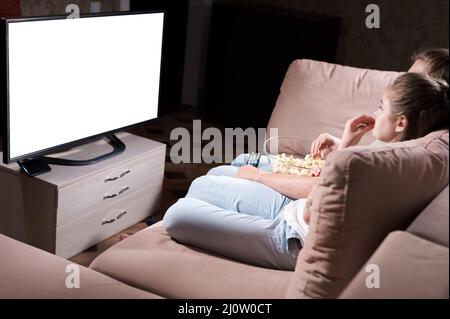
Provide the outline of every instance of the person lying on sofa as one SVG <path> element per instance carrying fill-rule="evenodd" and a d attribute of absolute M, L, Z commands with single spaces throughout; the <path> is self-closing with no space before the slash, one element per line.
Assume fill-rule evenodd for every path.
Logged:
<path fill-rule="evenodd" d="M 407 72 L 412 73 L 420 73 L 436 79 L 442 79 L 449 83 L 449 50 L 444 48 L 432 48 L 413 55 L 412 60 L 413 63 Z M 330 152 L 336 149 L 339 143 L 340 139 L 332 134 L 324 132 L 317 137 L 312 143 L 310 153 L 313 158 L 318 158 L 325 159 Z M 249 154 L 241 154 L 232 161 L 231 166 L 245 166 L 249 157 Z M 270 163 L 269 159 L 266 155 L 262 155 L 257 166 L 260 170 L 269 171 L 270 169 Z M 374 144 L 380 143 L 379 141 L 375 141 Z"/>
<path fill-rule="evenodd" d="M 432 48 L 424 51 L 413 56 L 413 64 L 408 71 L 410 73 L 415 73 L 424 74 L 431 78 L 443 80 L 448 84 L 449 82 L 449 50 L 442 48 Z M 338 148 L 340 142 L 339 138 L 328 133 L 322 133 L 312 142 L 310 154 L 314 158 L 318 158 L 325 159 L 330 152 Z M 235 162 L 241 163 L 244 159 L 243 157 Z M 379 143 L 377 141 L 373 143 Z"/>
<path fill-rule="evenodd" d="M 200 248 L 253 265 L 278 269 L 291 270 L 295 268 L 297 256 L 305 240 L 308 230 L 307 219 L 302 215 L 307 195 L 317 178 L 301 179 L 306 177 L 265 172 L 251 166 L 239 167 L 227 166 L 227 177 L 221 167 L 210 170 L 207 175 L 200 177 L 193 181 L 185 198 L 181 198 L 169 208 L 164 218 L 164 225 L 171 237 L 182 243 Z M 387 88 L 374 118 L 369 115 L 357 116 L 347 122 L 339 146 L 339 150 L 354 145 L 360 141 L 363 135 L 373 130 L 373 135 L 379 140 L 385 142 L 398 142 L 422 137 L 433 131 L 448 128 L 449 110 L 448 84 L 419 74 L 407 73 L 398 78 L 392 85 Z M 362 122 L 367 126 L 361 130 L 356 129 Z"/>
<path fill-rule="evenodd" d="M 414 63 L 408 71 L 408 72 L 413 73 L 420 73 L 436 79 L 442 79 L 449 83 L 449 50 L 442 48 L 433 48 L 424 51 L 418 54 L 414 55 L 413 59 Z"/>

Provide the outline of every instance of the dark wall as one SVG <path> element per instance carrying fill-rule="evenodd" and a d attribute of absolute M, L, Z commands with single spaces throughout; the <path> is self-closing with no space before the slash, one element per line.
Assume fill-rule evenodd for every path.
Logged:
<path fill-rule="evenodd" d="M 405 70 L 410 66 L 410 57 L 414 52 L 423 48 L 438 47 L 449 47 L 449 0 L 443 0 L 312 0 L 229 0 L 229 2 L 271 5 L 288 9 L 309 11 L 342 17 L 336 63 L 358 67 L 400 71 Z M 365 20 L 368 14 L 365 10 L 366 6 L 372 3 L 376 4 L 380 7 L 381 15 L 381 29 L 368 29 L 365 25 Z"/>
<path fill-rule="evenodd" d="M 335 63 L 336 48 L 339 31 L 340 19 L 335 17 L 282 9 L 275 9 L 270 7 L 240 4 L 231 4 L 224 0 L 213 5 L 211 14 L 205 76 L 202 80 L 203 84 L 200 91 L 199 108 L 203 116 L 231 127 L 263 127 L 267 124 L 279 93 L 279 88 L 286 72 L 292 61 L 299 58 L 305 58 Z"/>
<path fill-rule="evenodd" d="M 183 75 L 185 54 L 186 38 L 187 20 L 188 16 L 189 0 L 166 1 L 162 0 L 143 1 L 141 0 L 131 0 L 130 5 L 130 11 L 162 10 L 166 10 L 163 49 L 163 54 L 161 84 L 160 107 L 159 115 L 167 114 L 176 111 L 180 109 L 183 83 Z"/>
<path fill-rule="evenodd" d="M 425 48 L 436 47 L 448 47 L 449 39 L 449 0 L 443 0 L 226 0 L 230 3 L 264 5 L 294 11 L 304 11 L 341 17 L 341 23 L 336 58 L 336 63 L 363 68 L 400 71 L 406 70 L 410 66 L 412 54 Z M 185 60 L 190 62 L 185 67 L 183 98 L 184 104 L 198 105 L 203 84 L 202 79 L 204 72 L 202 68 L 206 58 L 206 49 L 208 45 L 209 22 L 211 7 L 217 0 L 190 0 L 191 5 L 190 12 L 195 12 L 195 16 L 190 17 L 188 35 L 188 49 Z M 373 3 L 378 4 L 381 11 L 381 29 L 368 29 L 365 25 L 365 21 L 368 14 L 365 10 L 367 5 Z"/>

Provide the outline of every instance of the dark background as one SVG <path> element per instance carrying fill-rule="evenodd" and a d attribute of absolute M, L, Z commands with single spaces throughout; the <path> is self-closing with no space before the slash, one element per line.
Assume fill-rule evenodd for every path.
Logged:
<path fill-rule="evenodd" d="M 207 118 L 231 127 L 265 127 L 269 119 L 278 95 L 280 85 L 291 62 L 296 59 L 305 58 L 329 62 L 335 62 L 340 23 L 341 18 L 284 9 L 255 5 L 232 4 L 222 1 L 214 4 L 212 8 L 209 32 L 209 39 L 204 76 L 197 106 L 201 114 Z"/>
<path fill-rule="evenodd" d="M 341 18 L 337 17 L 258 4 L 234 3 L 224 0 L 211 2 L 209 20 L 205 21 L 208 29 L 204 46 L 204 58 L 198 62 L 198 75 L 196 91 L 196 103 L 193 103 L 200 117 L 230 127 L 266 127 L 279 92 L 279 88 L 289 64 L 295 59 L 306 58 L 329 62 L 335 62 Z M 166 10 L 166 23 L 163 56 L 163 65 L 160 116 L 180 109 L 183 103 L 183 75 L 180 71 L 185 63 L 191 63 L 185 49 L 190 34 L 186 33 L 189 2 L 185 1 L 170 2 L 164 1 L 131 1 L 131 10 L 147 10 L 162 9 Z"/>
<path fill-rule="evenodd" d="M 131 10 L 167 9 L 166 38 L 164 42 L 161 106 L 161 115 L 184 109 L 183 105 L 192 106 L 203 115 L 220 119 L 227 124 L 260 125 L 268 118 L 268 109 L 272 108 L 290 59 L 306 57 L 357 67 L 387 70 L 404 71 L 410 67 L 412 54 L 425 48 L 434 47 L 448 47 L 449 31 L 449 0 L 274 0 L 145 0 L 131 0 Z M 64 8 L 69 3 L 79 4 L 83 13 L 89 10 L 90 0 L 20 0 L 22 14 L 26 16 L 39 15 L 64 14 Z M 248 5 L 268 8 L 269 13 L 263 17 L 238 11 L 215 10 L 215 3 L 241 6 Z M 376 3 L 381 9 L 381 29 L 369 29 L 365 27 L 366 5 Z M 302 18 L 297 19 L 303 12 L 339 19 L 339 27 L 333 27 L 331 20 L 320 25 L 305 22 Z M 119 10 L 116 0 L 101 0 L 103 11 Z M 252 110 L 247 115 L 238 116 L 236 111 L 242 110 L 244 104 Z M 284 20 L 280 18 L 280 9 L 287 13 Z M 15 0 L 2 0 L 2 6 L 7 2 Z"/>

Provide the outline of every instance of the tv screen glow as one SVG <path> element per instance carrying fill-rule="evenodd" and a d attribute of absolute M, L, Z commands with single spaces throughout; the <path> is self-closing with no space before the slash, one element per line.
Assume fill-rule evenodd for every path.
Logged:
<path fill-rule="evenodd" d="M 68 19 L 14 22 L 8 23 L 8 48 L 9 118 L 8 131 L 9 159 L 17 159 L 75 141 L 149 120 L 157 117 L 160 79 L 164 13 L 138 14 Z"/>

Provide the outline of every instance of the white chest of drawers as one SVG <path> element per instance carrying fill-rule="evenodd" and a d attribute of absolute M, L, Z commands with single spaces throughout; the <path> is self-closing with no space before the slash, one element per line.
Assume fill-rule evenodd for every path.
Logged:
<path fill-rule="evenodd" d="M 35 177 L 30 178 L 20 171 L 17 164 L 0 164 L 0 233 L 66 258 L 69 258 L 84 250 L 157 212 L 160 206 L 163 181 L 166 145 L 141 137 L 127 133 L 116 134 L 126 144 L 126 149 L 123 153 L 93 165 L 75 167 L 51 165 L 51 172 Z M 91 158 L 111 151 L 111 146 L 103 140 L 80 146 L 58 156 L 74 159 Z"/>

